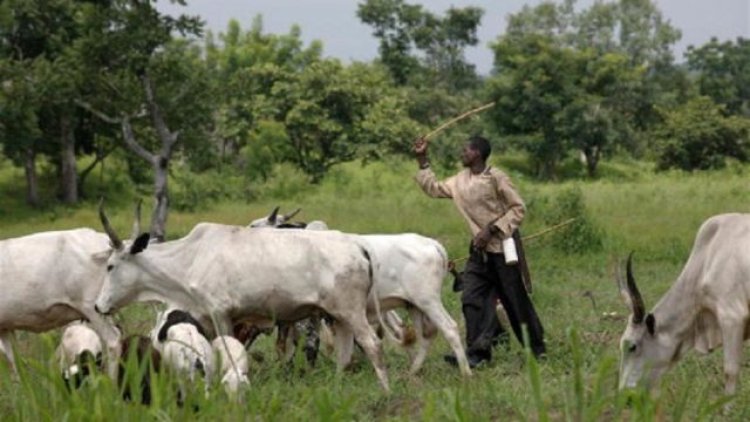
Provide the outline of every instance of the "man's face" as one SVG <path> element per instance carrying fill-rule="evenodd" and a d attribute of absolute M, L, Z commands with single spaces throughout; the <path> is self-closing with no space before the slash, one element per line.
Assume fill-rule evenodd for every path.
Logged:
<path fill-rule="evenodd" d="M 480 152 L 472 147 L 470 143 L 466 143 L 462 150 L 461 158 L 463 166 L 467 167 L 471 165 L 476 162 L 476 160 L 480 159 Z"/>

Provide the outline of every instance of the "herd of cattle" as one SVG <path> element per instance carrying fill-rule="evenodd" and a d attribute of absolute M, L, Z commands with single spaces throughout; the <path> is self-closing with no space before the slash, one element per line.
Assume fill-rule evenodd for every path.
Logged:
<path fill-rule="evenodd" d="M 439 331 L 455 353 L 462 375 L 471 374 L 457 324 L 442 305 L 441 293 L 449 262 L 444 247 L 433 239 L 416 234 L 356 235 L 327 229 L 325 223 L 292 224 L 276 210 L 246 227 L 201 222 L 180 240 L 152 243 L 148 233 L 140 234 L 140 206 L 129 241 L 123 241 L 112 228 L 101 204 L 99 210 L 104 233 L 88 229 L 48 232 L 0 241 L 0 349 L 16 371 L 11 341 L 15 330 L 38 332 L 66 326 L 58 352 L 65 377 L 80 378 L 90 366 L 85 363 L 104 361 L 111 377 L 123 376 L 123 356 L 148 357 L 155 368 L 166 367 L 188 381 L 202 375 L 209 386 L 215 374 L 229 393 L 249 384 L 247 349 L 257 334 L 278 327 L 281 339 L 302 329 L 313 342 L 308 358 L 314 361 L 319 331 L 330 336 L 339 371 L 350 363 L 355 342 L 370 360 L 383 389 L 390 390 L 376 326 L 404 345 L 408 336 L 394 308 L 406 307 L 412 319 L 416 350 L 412 355 L 411 373 L 420 370 L 434 335 Z M 709 218 L 700 228 L 688 262 L 675 284 L 648 315 L 632 273 L 632 260 L 628 258 L 626 282 L 616 273 L 620 290 L 632 313 L 621 341 L 620 387 L 632 387 L 643 381 L 651 384 L 689 348 L 704 352 L 725 344 L 726 393 L 735 393 L 743 342 L 750 332 L 750 215 L 726 214 Z M 109 315 L 136 301 L 166 304 L 148 338 L 138 334 L 125 338 Z M 145 390 L 142 401 L 149 401 Z"/>
<path fill-rule="evenodd" d="M 411 372 L 419 371 L 436 331 L 441 332 L 457 356 L 462 374 L 471 374 L 456 322 L 442 304 L 441 291 L 448 264 L 445 248 L 435 240 L 415 234 L 356 235 L 330 230 L 321 222 L 282 230 L 290 216 L 279 215 L 277 211 L 244 227 L 201 222 L 182 239 L 153 244 L 147 233 L 140 234 L 140 210 L 138 206 L 131 240 L 121 241 L 100 205 L 100 217 L 105 233 L 84 229 L 42 233 L 0 241 L 0 348 L 15 371 L 11 340 L 15 329 L 39 332 L 71 324 L 64 333 L 60 354 L 66 373 L 73 375 L 81 369 L 81 356 L 104 356 L 108 373 L 116 378 L 123 344 L 121 331 L 111 322 L 110 314 L 134 302 L 156 302 L 166 304 L 167 311 L 160 315 L 150 339 L 154 350 L 160 354 L 161 365 L 193 378 L 197 370 L 209 378 L 214 372 L 214 354 L 220 355 L 222 382 L 231 390 L 247 383 L 247 356 L 236 345 L 248 343 L 247 328 L 252 327 L 256 333 L 279 325 L 279 332 L 293 331 L 301 320 L 330 334 L 339 370 L 350 364 L 355 341 L 372 363 L 383 389 L 389 389 L 380 341 L 372 325 L 380 326 L 392 338 L 407 343 L 400 317 L 389 310 L 405 306 L 413 322 L 416 350 L 412 355 Z"/>

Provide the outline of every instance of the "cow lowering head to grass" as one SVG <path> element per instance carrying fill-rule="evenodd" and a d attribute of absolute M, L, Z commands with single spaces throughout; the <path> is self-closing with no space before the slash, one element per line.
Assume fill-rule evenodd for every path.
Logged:
<path fill-rule="evenodd" d="M 747 332 L 750 301 L 750 214 L 724 214 L 708 218 L 699 229 L 689 258 L 677 280 L 651 311 L 647 312 L 632 271 L 632 255 L 628 260 L 626 281 L 616 274 L 621 294 L 631 310 L 629 321 L 621 340 L 620 388 L 630 388 L 642 384 L 652 388 L 661 376 L 688 350 L 693 349 L 701 353 L 706 353 L 723 344 L 724 356 L 725 392 L 734 395 L 737 386 L 743 343 Z"/>

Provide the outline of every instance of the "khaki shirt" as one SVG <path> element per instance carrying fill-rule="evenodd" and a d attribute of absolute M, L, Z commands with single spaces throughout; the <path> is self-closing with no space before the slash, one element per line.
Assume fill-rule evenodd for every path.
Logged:
<path fill-rule="evenodd" d="M 468 168 L 443 181 L 438 181 L 433 171 L 429 168 L 420 170 L 414 178 L 425 193 L 432 197 L 441 198 L 452 198 L 454 203 L 469 225 L 471 231 L 474 236 L 491 223 L 500 230 L 489 242 L 486 251 L 494 253 L 502 253 L 502 240 L 512 235 L 513 231 L 519 227 L 525 215 L 525 205 L 507 175 L 498 169 L 488 167 L 485 171 L 474 176 Z"/>

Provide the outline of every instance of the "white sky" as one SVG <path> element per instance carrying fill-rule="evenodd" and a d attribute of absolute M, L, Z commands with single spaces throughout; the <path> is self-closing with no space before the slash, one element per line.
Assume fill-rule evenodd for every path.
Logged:
<path fill-rule="evenodd" d="M 260 13 L 263 17 L 265 33 L 286 33 L 293 24 L 298 24 L 302 31 L 302 38 L 307 42 L 317 39 L 322 41 L 325 55 L 339 58 L 345 61 L 357 60 L 368 61 L 377 56 L 378 45 L 370 27 L 362 24 L 356 16 L 358 0 L 188 0 L 188 7 L 175 6 L 166 0 L 157 4 L 160 10 L 173 14 L 180 12 L 200 16 L 206 21 L 206 28 L 216 33 L 225 31 L 229 19 L 236 18 L 244 29 L 248 28 L 254 16 Z M 666 19 L 682 31 L 682 40 L 675 45 L 677 61 L 682 60 L 682 52 L 690 45 L 701 45 L 714 36 L 721 40 L 733 40 L 740 36 L 750 39 L 750 0 L 655 0 Z M 540 0 L 408 0 L 409 3 L 419 3 L 435 13 L 441 14 L 450 7 L 478 6 L 486 10 L 478 33 L 480 41 L 478 46 L 467 51 L 467 59 L 476 65 L 479 72 L 484 74 L 489 73 L 493 60 L 492 53 L 488 46 L 505 28 L 507 15 L 516 12 L 525 4 L 538 4 Z M 593 0 L 579 0 L 579 8 L 591 4 Z"/>

